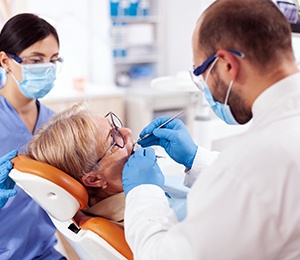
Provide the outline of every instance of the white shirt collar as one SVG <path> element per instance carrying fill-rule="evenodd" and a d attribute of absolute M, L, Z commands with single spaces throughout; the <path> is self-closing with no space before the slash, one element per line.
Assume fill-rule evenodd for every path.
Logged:
<path fill-rule="evenodd" d="M 281 100 L 282 98 L 293 94 L 294 91 L 300 91 L 300 72 L 297 73 L 289 76 L 277 82 L 271 86 L 259 95 L 258 97 L 254 102 L 252 108 L 253 117 L 254 119 L 258 116 L 262 114 L 268 107 L 270 107 Z"/>

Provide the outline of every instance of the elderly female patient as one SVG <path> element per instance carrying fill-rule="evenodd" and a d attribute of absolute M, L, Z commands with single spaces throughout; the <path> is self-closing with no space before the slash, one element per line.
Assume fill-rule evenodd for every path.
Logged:
<path fill-rule="evenodd" d="M 133 142 L 130 129 L 123 127 L 122 123 L 118 117 L 110 111 L 105 117 L 101 117 L 90 111 L 84 103 L 80 103 L 56 115 L 47 123 L 41 126 L 28 145 L 28 152 L 31 157 L 39 161 L 45 162 L 60 169 L 73 177 L 85 186 L 89 195 L 89 207 L 84 212 L 95 215 L 104 217 L 119 223 L 123 223 L 125 200 L 122 184 L 122 170 L 124 165 L 132 153 L 133 147 Z M 176 213 L 180 221 L 185 215 L 185 202 L 181 203 L 179 209 Z M 170 204 L 172 202 L 170 195 L 169 197 Z"/>

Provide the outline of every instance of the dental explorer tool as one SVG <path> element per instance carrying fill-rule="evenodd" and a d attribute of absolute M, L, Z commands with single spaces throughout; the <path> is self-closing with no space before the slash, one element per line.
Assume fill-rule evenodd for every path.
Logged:
<path fill-rule="evenodd" d="M 170 122 L 181 115 L 181 113 L 182 115 L 184 111 L 180 111 L 179 113 L 170 118 L 166 121 L 157 127 L 156 129 L 162 128 L 164 126 L 168 123 Z M 148 133 L 150 134 L 147 134 L 141 138 L 138 139 L 134 144 L 138 143 L 139 141 L 143 140 L 152 135 L 154 134 L 152 133 Z"/>

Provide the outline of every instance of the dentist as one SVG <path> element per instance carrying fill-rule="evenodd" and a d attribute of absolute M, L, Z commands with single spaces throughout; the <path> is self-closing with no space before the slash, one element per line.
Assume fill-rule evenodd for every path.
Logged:
<path fill-rule="evenodd" d="M 235 138 L 210 166 L 203 164 L 209 153 L 196 145 L 192 140 L 182 122 L 176 119 L 169 123 L 164 128 L 156 129 L 166 118 L 161 117 L 153 121 L 139 135 L 154 134 L 139 143 L 144 147 L 155 145 L 161 145 L 173 159 L 186 167 L 186 184 L 192 186 L 187 203 L 187 216 L 184 221 L 178 223 L 165 198 L 163 190 L 164 178 L 159 168 L 152 148 L 140 149 L 130 157 L 123 170 L 123 184 L 126 196 L 125 219 L 125 235 L 136 259 L 252 259 L 300 259 L 300 209 L 299 205 L 300 189 L 300 75 L 293 53 L 289 23 L 271 0 L 217 0 L 200 16 L 193 34 L 194 71 L 193 76 L 195 83 L 204 94 L 216 115 L 229 124 L 244 124 L 252 119 L 252 123 L 247 132 Z"/>
<path fill-rule="evenodd" d="M 67 259 L 54 249 L 56 243 L 55 228 L 47 214 L 20 188 L 14 186 L 14 182 L 7 176 L 11 166 L 10 159 L 16 155 L 17 151 L 24 152 L 27 144 L 39 126 L 46 122 L 53 116 L 54 112 L 42 105 L 38 100 L 46 95 L 53 88 L 57 69 L 62 60 L 59 56 L 59 39 L 55 28 L 47 22 L 35 15 L 23 13 L 12 17 L 4 26 L 0 34 L 0 64 L 6 75 L 6 81 L 0 92 L 0 157 L 0 203 L 0 259 Z"/>

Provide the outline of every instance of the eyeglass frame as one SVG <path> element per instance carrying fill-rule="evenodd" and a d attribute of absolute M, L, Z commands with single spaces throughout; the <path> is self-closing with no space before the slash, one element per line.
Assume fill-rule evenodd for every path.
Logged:
<path fill-rule="evenodd" d="M 14 59 L 17 63 L 22 64 L 27 58 L 34 57 L 43 57 L 40 55 L 35 55 L 29 56 L 22 58 L 16 55 L 10 53 L 6 53 L 10 58 Z M 56 62 L 60 62 L 62 64 L 64 61 L 62 57 L 58 57 L 58 58 L 53 59 L 55 60 L 50 60 L 49 63 L 53 63 L 55 66 L 56 64 Z M 47 63 L 49 62 L 42 62 L 38 63 L 25 63 L 28 64 L 42 64 Z"/>
<path fill-rule="evenodd" d="M 109 122 L 113 128 L 112 127 L 111 134 L 113 141 L 111 145 L 106 151 L 103 155 L 102 157 L 101 157 L 97 160 L 95 165 L 97 165 L 107 154 L 114 146 L 116 146 L 122 149 L 125 147 L 125 141 L 122 135 L 119 131 L 118 129 L 123 127 L 123 123 L 122 122 L 114 113 L 110 111 L 110 112 L 105 115 L 104 117 L 106 118 L 109 116 L 110 116 L 111 122 Z M 115 140 L 115 135 L 118 134 L 121 138 L 123 142 L 123 145 L 118 144 Z M 119 126 L 117 126 L 114 120 L 113 116 L 119 121 L 121 125 Z"/>
<path fill-rule="evenodd" d="M 193 75 L 197 77 L 202 77 L 201 81 L 202 80 L 204 80 L 202 76 L 202 75 L 209 67 L 214 61 L 217 57 L 217 55 L 218 54 L 214 53 L 205 60 L 202 64 L 191 71 L 189 71 L 191 78 L 193 82 L 199 90 L 203 92 L 205 90 L 201 87 L 200 87 L 198 82 L 196 82 L 193 76 Z M 228 49 L 227 51 L 241 58 L 244 58 L 245 56 L 246 55 L 242 52 L 234 50 Z"/>

